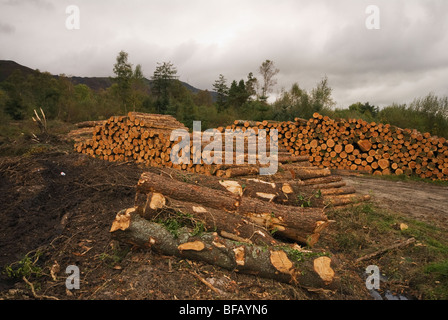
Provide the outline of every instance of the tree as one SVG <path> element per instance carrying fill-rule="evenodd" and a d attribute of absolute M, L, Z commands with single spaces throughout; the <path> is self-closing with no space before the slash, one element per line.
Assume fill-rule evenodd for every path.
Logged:
<path fill-rule="evenodd" d="M 362 119 L 374 121 L 373 120 L 377 115 L 379 110 L 378 107 L 373 106 L 368 102 L 364 103 L 358 102 L 357 103 L 351 104 L 349 107 L 349 111 L 355 112 L 364 117 L 365 118 Z"/>
<path fill-rule="evenodd" d="M 273 87 L 277 84 L 277 80 L 275 79 L 275 75 L 279 73 L 279 69 L 275 68 L 275 66 L 274 62 L 270 60 L 265 60 L 259 68 L 259 73 L 261 74 L 263 81 L 263 85 L 261 89 L 261 94 L 260 99 L 264 101 L 268 100 L 268 93 L 272 92 Z"/>
<path fill-rule="evenodd" d="M 235 79 L 231 85 L 229 90 L 228 97 L 228 105 L 238 109 L 245 103 L 246 103 L 250 95 L 248 94 L 244 80 L 241 80 L 237 83 Z"/>
<path fill-rule="evenodd" d="M 314 112 L 320 112 L 324 109 L 329 109 L 335 105 L 335 103 L 331 96 L 332 90 L 328 85 L 328 79 L 326 76 L 317 84 L 316 88 L 312 89 L 311 94 L 312 107 Z"/>
<path fill-rule="evenodd" d="M 310 93 L 299 86 L 298 83 L 294 83 L 289 91 L 283 91 L 279 98 L 274 102 L 275 118 L 277 120 L 287 120 L 291 118 L 298 117 L 306 119 L 311 118 L 314 112 L 320 112 L 324 110 L 329 110 L 335 103 L 331 96 L 332 89 L 328 85 L 328 80 L 325 76 Z"/>
<path fill-rule="evenodd" d="M 139 109 L 143 106 L 143 102 L 145 98 L 146 94 L 146 88 L 143 74 L 142 69 L 140 64 L 138 64 L 134 69 L 131 81 L 131 87 L 130 102 L 133 108 L 133 112 Z"/>
<path fill-rule="evenodd" d="M 254 96 L 256 96 L 258 84 L 258 82 L 257 78 L 254 77 L 252 72 L 250 72 L 247 77 L 247 80 L 245 84 L 246 90 L 247 93 L 249 97 L 247 98 L 249 99 Z"/>
<path fill-rule="evenodd" d="M 4 112 L 14 120 L 20 120 L 24 119 L 27 115 L 29 109 L 26 102 L 26 94 L 28 93 L 27 86 L 27 79 L 20 70 L 15 70 L 8 78 L 8 79 L 0 83 L 1 86 L 4 91 L 5 95 L 4 99 Z"/>
<path fill-rule="evenodd" d="M 213 102 L 213 98 L 211 94 L 208 90 L 199 90 L 195 95 L 194 100 L 196 105 L 201 106 L 205 106 L 209 107 L 212 106 Z"/>
<path fill-rule="evenodd" d="M 153 81 L 152 86 L 154 92 L 157 98 L 156 105 L 157 111 L 160 113 L 165 113 L 169 104 L 169 91 L 173 84 L 173 82 L 177 77 L 177 70 L 171 62 L 165 62 L 161 63 L 157 63 L 158 66 L 156 68 L 151 79 Z"/>
<path fill-rule="evenodd" d="M 275 120 L 283 121 L 291 119 L 295 117 L 305 118 L 306 119 L 311 117 L 313 113 L 313 110 L 310 96 L 308 92 L 300 87 L 298 83 L 294 83 L 289 91 L 283 91 L 279 98 L 278 98 L 274 104 L 275 114 Z"/>
<path fill-rule="evenodd" d="M 229 90 L 229 89 L 226 83 L 227 81 L 224 76 L 220 73 L 218 80 L 217 79 L 213 85 L 213 87 L 217 93 L 217 98 L 216 102 L 218 107 L 218 111 L 220 112 L 224 110 L 228 98 Z"/>
<path fill-rule="evenodd" d="M 127 104 L 129 103 L 131 92 L 131 81 L 133 74 L 132 65 L 128 61 L 128 54 L 124 51 L 120 51 L 116 59 L 116 63 L 114 65 L 113 71 L 116 76 L 113 80 L 117 83 L 117 95 L 119 96 L 121 104 L 124 108 L 125 113 L 127 113 Z"/>

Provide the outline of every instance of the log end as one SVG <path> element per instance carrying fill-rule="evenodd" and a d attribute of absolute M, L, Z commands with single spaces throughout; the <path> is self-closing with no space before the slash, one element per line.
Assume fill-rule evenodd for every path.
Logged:
<path fill-rule="evenodd" d="M 112 224 L 110 231 L 111 233 L 116 231 L 119 230 L 123 230 L 123 231 L 129 228 L 131 220 L 131 213 L 135 212 L 137 210 L 134 208 L 127 208 L 129 209 L 122 210 L 118 212 Z"/>
<path fill-rule="evenodd" d="M 271 251 L 270 254 L 270 261 L 271 263 L 278 272 L 286 274 L 291 274 L 291 273 L 293 269 L 293 264 L 285 252 L 286 251 Z"/>
<path fill-rule="evenodd" d="M 335 274 L 334 270 L 331 267 L 331 260 L 329 257 L 323 256 L 324 257 L 319 257 L 314 260 L 313 263 L 313 268 L 315 272 L 316 272 L 326 285 L 332 283 L 334 278 Z"/>

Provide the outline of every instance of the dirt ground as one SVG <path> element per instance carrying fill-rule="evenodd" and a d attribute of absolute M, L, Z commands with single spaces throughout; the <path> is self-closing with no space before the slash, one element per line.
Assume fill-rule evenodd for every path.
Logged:
<path fill-rule="evenodd" d="M 391 181 L 365 176 L 344 176 L 344 180 L 350 185 L 354 187 L 358 192 L 372 195 L 372 201 L 377 206 L 419 220 L 430 222 L 445 229 L 448 229 L 448 186 L 442 186 L 416 181 Z"/>
<path fill-rule="evenodd" d="M 133 206 L 135 194 L 135 185 L 142 171 L 158 169 L 140 167 L 132 163 L 111 163 L 71 152 L 46 152 L 14 158 L 0 158 L 0 265 L 1 269 L 23 259 L 26 253 L 42 271 L 41 276 L 29 275 L 27 280 L 34 285 L 35 292 L 21 279 L 10 279 L 3 271 L 0 275 L 0 298 L 7 299 L 64 299 L 99 300 L 106 299 L 131 300 L 152 299 L 163 300 L 184 299 L 205 300 L 222 299 L 269 300 L 316 299 L 372 299 L 365 287 L 365 282 L 360 271 L 346 263 L 340 263 L 340 270 L 351 283 L 335 292 L 316 291 L 249 275 L 223 270 L 207 264 L 165 256 L 117 243 L 111 239 L 109 229 L 117 211 Z M 447 188 L 423 184 L 403 183 L 357 177 L 346 177 L 347 182 L 365 193 L 371 193 L 375 202 L 382 206 L 427 219 L 436 219 L 441 223 L 447 223 Z M 80 289 L 67 291 L 65 284 L 67 277 L 66 268 L 71 265 L 77 266 L 81 274 Z M 219 295 L 201 281 L 205 280 L 219 290 Z"/>

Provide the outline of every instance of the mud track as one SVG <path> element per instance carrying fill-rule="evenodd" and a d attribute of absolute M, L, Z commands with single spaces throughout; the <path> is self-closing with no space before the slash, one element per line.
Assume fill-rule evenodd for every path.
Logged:
<path fill-rule="evenodd" d="M 448 186 L 441 186 L 425 182 L 411 181 L 392 181 L 366 176 L 344 176 L 344 180 L 355 188 L 360 193 L 370 194 L 372 197 L 372 202 L 378 207 L 390 210 L 390 211 L 401 214 L 414 219 L 421 220 L 436 224 L 437 226 L 448 229 Z"/>

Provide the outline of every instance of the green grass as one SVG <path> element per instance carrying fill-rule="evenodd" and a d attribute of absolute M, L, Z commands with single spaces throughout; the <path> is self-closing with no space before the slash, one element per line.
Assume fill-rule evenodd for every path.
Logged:
<path fill-rule="evenodd" d="M 47 124 L 47 128 L 49 136 L 48 141 L 37 142 L 33 141 L 33 134 L 40 136 L 40 131 L 37 125 L 31 120 L 22 120 L 22 121 L 0 122 L 0 156 L 26 156 L 38 153 L 42 153 L 52 151 L 55 149 L 59 149 L 65 145 L 59 141 L 59 136 L 67 134 L 70 130 L 75 128 L 72 124 L 65 123 L 58 120 L 50 120 Z M 70 143 L 70 149 L 73 147 Z"/>
<path fill-rule="evenodd" d="M 332 235 L 324 240 L 323 245 L 330 247 L 335 252 L 343 255 L 352 261 L 364 256 L 378 251 L 399 241 L 404 241 L 412 237 L 416 240 L 414 244 L 401 248 L 387 251 L 374 258 L 355 265 L 362 272 L 364 265 L 374 264 L 379 266 L 381 272 L 387 276 L 391 284 L 398 289 L 402 288 L 407 293 L 421 299 L 448 299 L 448 243 L 447 230 L 438 227 L 430 223 L 414 219 L 398 214 L 377 208 L 371 204 L 367 203 L 357 206 L 328 212 L 329 218 L 336 221 Z M 402 230 L 398 227 L 400 223 L 407 224 L 407 229 Z"/>
<path fill-rule="evenodd" d="M 40 277 L 42 274 L 42 268 L 37 265 L 39 257 L 43 254 L 37 250 L 33 255 L 27 254 L 19 261 L 13 263 L 4 267 L 4 272 L 7 276 L 11 278 L 15 278 L 19 279 L 23 277 L 27 278 L 34 277 Z"/>

